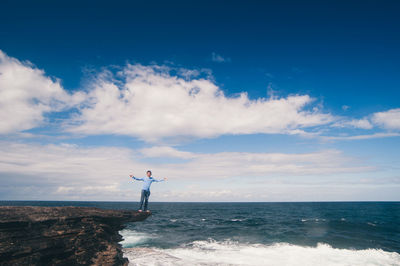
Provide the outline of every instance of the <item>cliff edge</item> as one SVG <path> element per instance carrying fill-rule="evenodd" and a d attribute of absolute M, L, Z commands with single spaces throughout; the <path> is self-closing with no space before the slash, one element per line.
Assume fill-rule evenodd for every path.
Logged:
<path fill-rule="evenodd" d="M 118 242 L 123 240 L 118 231 L 124 228 L 124 223 L 144 220 L 152 213 L 141 213 L 136 211 L 106 210 L 96 208 L 80 207 L 13 207 L 5 206 L 0 208 L 0 265 L 128 265 L 128 260 L 123 257 L 121 246 Z"/>

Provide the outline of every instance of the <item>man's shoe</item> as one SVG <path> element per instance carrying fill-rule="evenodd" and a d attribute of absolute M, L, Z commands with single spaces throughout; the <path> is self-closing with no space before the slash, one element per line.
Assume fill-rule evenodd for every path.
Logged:
<path fill-rule="evenodd" d="M 138 212 L 142 212 L 141 208 L 139 211 L 138 209 Z"/>
<path fill-rule="evenodd" d="M 146 210 L 147 213 L 150 213 L 150 210 Z"/>

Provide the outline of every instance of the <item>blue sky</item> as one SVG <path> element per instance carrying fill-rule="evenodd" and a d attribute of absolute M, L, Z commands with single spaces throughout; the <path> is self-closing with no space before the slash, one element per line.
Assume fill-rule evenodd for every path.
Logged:
<path fill-rule="evenodd" d="M 168 182 L 154 185 L 153 200 L 168 201 L 297 201 L 352 200 L 400 200 L 400 171 L 399 167 L 400 125 L 399 31 L 400 21 L 396 13 L 400 4 L 396 1 L 232 1 L 170 2 L 116 1 L 112 3 L 96 1 L 5 1 L 0 19 L 0 105 L 2 110 L 0 163 L 0 199 L 91 200 L 136 200 L 141 185 L 129 181 L 126 176 L 132 172 L 140 176 L 149 168 L 158 177 L 169 176 Z"/>

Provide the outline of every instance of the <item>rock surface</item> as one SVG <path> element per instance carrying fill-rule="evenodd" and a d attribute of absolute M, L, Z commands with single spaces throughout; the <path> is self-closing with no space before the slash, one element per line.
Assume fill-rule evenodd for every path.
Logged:
<path fill-rule="evenodd" d="M 135 211 L 105 210 L 96 208 L 78 207 L 6 207 L 0 207 L 0 265 L 128 265 L 128 260 L 123 257 L 121 246 L 118 242 L 123 240 L 118 231 L 124 228 L 124 223 L 128 222 L 141 221 L 147 218 L 152 213 L 142 213 Z"/>

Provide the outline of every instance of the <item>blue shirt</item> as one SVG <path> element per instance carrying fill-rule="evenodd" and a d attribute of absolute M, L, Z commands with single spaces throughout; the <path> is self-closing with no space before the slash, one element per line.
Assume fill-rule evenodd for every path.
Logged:
<path fill-rule="evenodd" d="M 151 183 L 154 182 L 160 182 L 164 181 L 163 179 L 161 180 L 153 179 L 155 178 L 151 177 L 150 178 L 146 176 L 147 177 L 141 178 L 137 178 L 133 176 L 132 178 L 135 180 L 142 181 L 144 182 L 142 189 L 142 190 L 146 190 L 149 191 L 150 189 Z"/>

